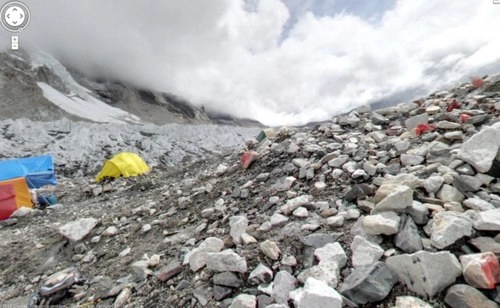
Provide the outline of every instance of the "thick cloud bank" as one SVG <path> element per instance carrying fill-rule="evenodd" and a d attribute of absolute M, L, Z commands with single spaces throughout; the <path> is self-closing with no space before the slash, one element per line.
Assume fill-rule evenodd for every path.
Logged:
<path fill-rule="evenodd" d="M 487 0 L 430 1 L 426 0 L 396 1 L 394 6 L 375 19 L 363 19 L 345 12 L 317 14 L 318 6 L 312 12 L 302 7 L 296 13 L 288 7 L 296 1 L 287 0 L 287 6 L 280 0 L 175 0 L 154 1 L 113 0 L 103 1 L 32 0 L 24 2 L 32 9 L 32 23 L 20 36 L 21 47 L 47 50 L 64 62 L 92 75 L 122 79 L 142 86 L 171 92 L 185 97 L 194 103 L 242 117 L 254 118 L 266 124 L 301 124 L 311 121 L 328 119 L 332 114 L 349 110 L 359 105 L 403 97 L 410 100 L 413 94 L 423 94 L 474 75 L 500 72 L 500 7 Z M 2 30 L 0 36 L 1 44 L 10 41 L 10 34 Z"/>

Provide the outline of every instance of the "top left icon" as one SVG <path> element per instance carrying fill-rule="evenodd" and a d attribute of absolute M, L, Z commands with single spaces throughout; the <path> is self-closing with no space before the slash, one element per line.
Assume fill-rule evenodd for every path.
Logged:
<path fill-rule="evenodd" d="M 30 21 L 30 14 L 29 10 L 27 6 L 21 2 L 17 1 L 10 1 L 3 5 L 0 11 L 0 21 L 2 25 L 7 31 L 12 32 L 20 32 L 24 30 L 28 25 Z"/>

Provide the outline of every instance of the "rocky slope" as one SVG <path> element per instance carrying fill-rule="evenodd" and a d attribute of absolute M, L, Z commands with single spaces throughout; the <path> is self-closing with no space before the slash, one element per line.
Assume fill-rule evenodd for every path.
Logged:
<path fill-rule="evenodd" d="M 271 140 L 246 142 L 246 153 L 232 152 L 209 155 L 193 163 L 183 162 L 172 168 L 157 167 L 147 176 L 96 184 L 87 176 L 63 178 L 55 191 L 61 204 L 47 208 L 21 212 L 11 219 L 2 222 L 0 232 L 0 304 L 25 304 L 31 294 L 44 285 L 51 274 L 74 266 L 85 279 L 74 284 L 71 291 L 58 300 L 63 304 L 128 307 L 420 307 L 497 307 L 500 302 L 500 267 L 498 261 L 500 250 L 500 83 L 498 78 L 490 78 L 437 93 L 423 99 L 378 111 L 362 108 L 311 128 L 283 129 Z M 54 304 L 56 297 L 46 296 Z"/>

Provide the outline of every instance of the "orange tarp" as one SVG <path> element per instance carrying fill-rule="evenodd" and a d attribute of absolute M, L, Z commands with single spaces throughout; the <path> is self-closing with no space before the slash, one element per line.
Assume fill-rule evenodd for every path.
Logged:
<path fill-rule="evenodd" d="M 26 182 L 25 178 L 21 177 L 22 178 L 17 178 L 0 182 L 0 186 L 5 194 L 12 190 L 7 187 L 12 187 L 15 198 L 14 197 L 16 208 L 27 207 L 32 208 L 33 206 L 30 193 Z M 4 210 L 7 205 L 12 203 L 8 202 L 7 203 L 7 199 L 12 199 L 6 196 L 4 203 Z"/>

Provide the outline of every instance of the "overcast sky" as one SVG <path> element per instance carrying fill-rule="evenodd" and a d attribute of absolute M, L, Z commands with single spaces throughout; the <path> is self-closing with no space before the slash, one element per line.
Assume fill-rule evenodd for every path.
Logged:
<path fill-rule="evenodd" d="M 421 95 L 476 75 L 500 73 L 500 5 L 494 5 L 492 0 L 463 0 L 445 1 L 423 0 L 195 0 L 92 0 L 78 1 L 56 0 L 25 0 L 32 13 L 31 25 L 20 35 L 21 47 L 46 50 L 66 63 L 91 75 L 125 80 L 144 87 L 170 92 L 184 97 L 197 105 L 203 105 L 238 116 L 254 118 L 268 125 L 297 124 L 328 119 L 333 114 L 346 111 L 363 104 L 388 100 L 402 96 L 409 100 L 416 94 Z M 0 44 L 10 43 L 10 34 L 0 29 Z"/>

